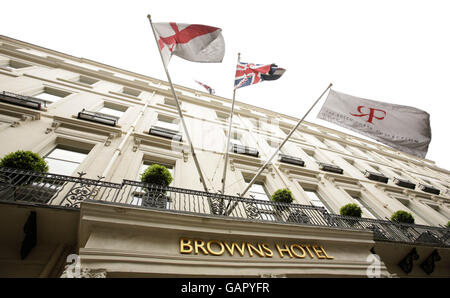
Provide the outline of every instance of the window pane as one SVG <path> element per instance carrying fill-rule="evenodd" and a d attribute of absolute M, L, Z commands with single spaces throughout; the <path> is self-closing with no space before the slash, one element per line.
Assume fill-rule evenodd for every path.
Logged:
<path fill-rule="evenodd" d="M 321 207 L 325 208 L 329 213 L 330 211 L 327 207 L 322 201 L 318 195 L 316 191 L 306 190 L 305 191 L 306 193 L 312 206 Z"/>
<path fill-rule="evenodd" d="M 115 109 L 104 107 L 100 109 L 99 112 L 102 113 L 118 117 L 121 118 L 124 113 L 125 112 L 121 111 Z"/>
<path fill-rule="evenodd" d="M 59 160 L 48 158 L 44 158 L 47 163 L 49 168 L 49 172 L 51 173 L 63 175 L 67 175 L 69 176 L 73 174 L 78 166 L 79 166 L 79 163 L 75 163 L 66 161 Z"/>
<path fill-rule="evenodd" d="M 43 92 L 39 94 L 34 96 L 33 97 L 41 99 L 47 101 L 51 102 L 55 102 L 61 99 L 61 98 L 62 97 L 51 94 L 50 94 L 46 92 Z"/>
<path fill-rule="evenodd" d="M 369 217 L 374 218 L 378 218 L 375 216 L 375 212 L 361 200 L 361 198 L 357 196 L 352 196 L 352 197 L 357 205 L 360 207 L 363 212 L 364 213 L 368 215 Z"/>
<path fill-rule="evenodd" d="M 230 142 L 231 144 L 242 145 L 242 142 L 241 141 L 236 139 L 230 138 Z"/>
<path fill-rule="evenodd" d="M 77 163 L 81 163 L 85 158 L 87 154 L 74 151 L 60 148 L 56 148 L 46 157 L 51 158 L 52 158 L 64 160 L 73 162 Z"/>
<path fill-rule="evenodd" d="M 163 121 L 158 119 L 156 126 L 163 127 L 161 128 L 166 128 L 172 130 L 178 131 L 179 130 L 179 126 L 178 123 L 174 123 Z"/>
<path fill-rule="evenodd" d="M 268 195 L 263 185 L 258 183 L 259 184 L 255 183 L 250 187 L 249 192 L 250 194 L 254 196 L 255 199 L 268 201 L 270 200 Z"/>

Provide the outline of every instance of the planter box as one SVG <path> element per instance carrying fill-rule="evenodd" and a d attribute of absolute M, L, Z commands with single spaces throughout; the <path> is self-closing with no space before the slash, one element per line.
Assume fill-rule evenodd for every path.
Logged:
<path fill-rule="evenodd" d="M 279 161 L 285 163 L 296 165 L 304 167 L 305 163 L 301 158 L 299 158 L 283 154 L 280 154 L 279 157 Z"/>
<path fill-rule="evenodd" d="M 25 107 L 37 110 L 41 110 L 42 108 L 46 106 L 46 102 L 36 98 L 16 94 L 5 91 L 3 91 L 0 95 L 0 99 L 1 101 L 16 105 Z"/>
<path fill-rule="evenodd" d="M 388 183 L 389 178 L 380 173 L 377 173 L 369 171 L 366 170 L 364 174 L 366 178 L 368 178 L 370 180 L 376 181 L 384 183 Z"/>
<path fill-rule="evenodd" d="M 394 178 L 394 183 L 399 186 L 411 189 L 415 189 L 415 184 L 407 180 L 400 179 L 398 178 Z"/>
<path fill-rule="evenodd" d="M 149 131 L 149 134 L 170 139 L 181 142 L 182 140 L 182 135 L 177 131 L 161 127 L 156 126 L 152 126 Z"/>
<path fill-rule="evenodd" d="M 430 193 L 437 195 L 441 194 L 440 193 L 440 190 L 431 186 L 428 186 L 423 184 L 419 184 L 418 188 L 425 192 Z"/>
<path fill-rule="evenodd" d="M 78 113 L 78 119 L 90 121 L 99 123 L 111 126 L 116 126 L 117 122 L 119 118 L 111 115 L 96 112 L 86 111 L 84 108 L 82 111 Z"/>
<path fill-rule="evenodd" d="M 232 152 L 242 154 L 248 155 L 256 157 L 260 156 L 259 155 L 259 153 L 257 149 L 251 147 L 239 145 L 237 144 L 232 144 L 231 149 Z"/>
<path fill-rule="evenodd" d="M 321 170 L 335 173 L 339 174 L 343 174 L 343 169 L 337 166 L 330 164 L 323 163 L 319 163 L 319 167 Z"/>

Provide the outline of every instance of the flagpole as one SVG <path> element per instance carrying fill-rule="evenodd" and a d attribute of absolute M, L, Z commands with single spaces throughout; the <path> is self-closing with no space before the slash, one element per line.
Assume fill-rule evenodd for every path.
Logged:
<path fill-rule="evenodd" d="M 229 156 L 229 148 L 231 133 L 232 126 L 232 122 L 234 111 L 235 100 L 236 90 L 237 88 L 234 87 L 233 94 L 231 111 L 229 124 L 228 131 L 227 141 L 226 145 L 225 158 L 223 174 L 222 183 L 222 194 L 225 194 L 225 184 L 226 180 L 227 168 Z M 240 53 L 238 53 L 238 58 L 237 60 L 239 65 L 240 59 Z"/>
<path fill-rule="evenodd" d="M 240 195 L 242 197 L 244 196 L 258 177 L 263 171 L 279 151 L 282 147 L 288 140 L 291 136 L 314 107 L 328 90 L 332 87 L 332 83 L 329 84 L 329 85 L 311 107 L 290 132 L 279 146 L 272 155 L 260 168 L 256 175 L 253 178 L 249 183 L 245 189 Z M 228 211 L 229 215 L 230 211 Z"/>
<path fill-rule="evenodd" d="M 148 17 L 156 43 L 165 71 L 168 80 L 176 105 L 178 112 L 184 131 L 187 140 L 190 147 L 197 170 L 200 176 L 200 180 L 202 184 L 205 191 L 208 192 L 208 189 L 196 155 L 194 149 L 193 145 L 188 132 L 187 128 L 179 103 L 178 98 L 172 83 L 171 78 L 169 74 L 167 66 L 164 61 L 162 53 L 158 43 L 157 37 L 151 18 L 150 14 L 146 17 Z"/>

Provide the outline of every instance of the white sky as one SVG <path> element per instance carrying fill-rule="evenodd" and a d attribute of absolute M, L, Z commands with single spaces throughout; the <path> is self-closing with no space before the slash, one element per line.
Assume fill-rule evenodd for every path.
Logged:
<path fill-rule="evenodd" d="M 241 52 L 241 61 L 264 64 L 275 63 L 288 70 L 279 80 L 238 89 L 236 100 L 301 118 L 331 81 L 335 90 L 359 97 L 415 107 L 427 111 L 431 116 L 432 139 L 427 156 L 439 166 L 450 170 L 450 158 L 448 152 L 450 102 L 448 90 L 450 71 L 450 2 L 433 0 L 413 1 L 399 1 L 293 0 L 214 1 L 210 0 L 110 1 L 97 0 L 31 1 L 3 1 L 0 22 L 0 34 L 75 56 L 89 59 L 160 79 L 166 78 L 147 17 L 150 13 L 154 22 L 173 22 L 210 25 L 222 28 L 226 47 L 224 61 L 219 64 L 192 63 L 173 56 L 169 68 L 173 83 L 205 91 L 193 80 L 198 80 L 212 86 L 220 96 L 231 98 L 237 54 Z M 361 135 L 316 118 L 325 99 L 322 99 L 305 120 L 365 138 Z"/>

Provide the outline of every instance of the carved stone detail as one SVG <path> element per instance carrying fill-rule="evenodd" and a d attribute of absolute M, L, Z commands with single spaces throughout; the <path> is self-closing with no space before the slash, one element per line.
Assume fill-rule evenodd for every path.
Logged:
<path fill-rule="evenodd" d="M 105 146 L 110 146 L 112 139 L 116 137 L 116 134 L 114 133 L 110 133 L 108 137 L 105 142 Z"/>
<path fill-rule="evenodd" d="M 413 261 L 419 259 L 419 256 L 417 252 L 416 248 L 413 248 L 408 255 L 404 256 L 406 257 L 402 259 L 399 264 L 398 264 L 403 271 L 407 274 L 411 272 L 413 268 Z"/>
<path fill-rule="evenodd" d="M 52 121 L 51 128 L 47 128 L 45 134 L 49 134 L 51 132 L 56 130 L 61 124 L 62 123 L 58 122 L 54 121 L 53 123 Z"/>
<path fill-rule="evenodd" d="M 182 150 L 183 158 L 184 162 L 187 162 L 188 160 L 189 152 L 185 151 L 187 150 Z"/>
<path fill-rule="evenodd" d="M 436 249 L 421 263 L 420 267 L 424 270 L 425 273 L 429 275 L 430 274 L 434 271 L 435 267 L 435 262 L 442 260 L 437 250 Z"/>
<path fill-rule="evenodd" d="M 134 138 L 134 144 L 132 150 L 134 152 L 136 152 L 140 145 L 142 140 L 139 138 Z"/>

